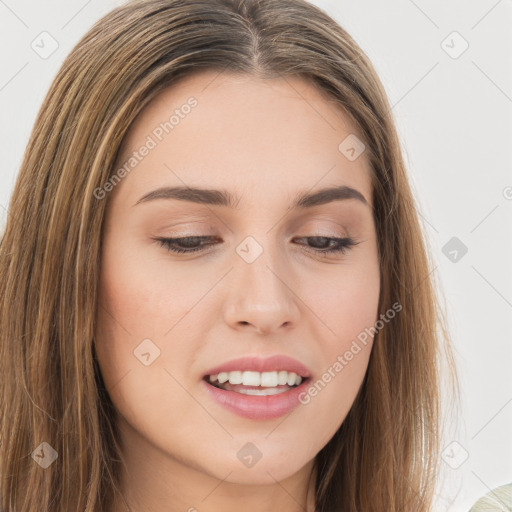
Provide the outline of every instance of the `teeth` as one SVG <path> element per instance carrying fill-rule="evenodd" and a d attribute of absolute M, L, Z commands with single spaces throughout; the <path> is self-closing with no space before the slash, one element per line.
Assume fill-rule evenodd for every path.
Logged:
<path fill-rule="evenodd" d="M 246 386 L 260 386 L 261 380 L 261 376 L 259 372 L 251 371 L 244 371 L 242 377 L 242 384 Z"/>
<path fill-rule="evenodd" d="M 261 384 L 259 385 L 266 387 L 276 387 L 278 384 L 278 376 L 277 372 L 273 371 L 275 372 L 265 372 L 261 374 Z"/>
<path fill-rule="evenodd" d="M 287 384 L 290 386 L 296 385 L 295 384 L 297 375 L 296 374 L 292 372 L 293 373 L 288 374 Z"/>
<path fill-rule="evenodd" d="M 219 383 L 223 383 L 227 381 L 228 381 L 229 377 L 227 372 L 222 372 L 218 374 L 218 379 Z"/>
<path fill-rule="evenodd" d="M 230 384 L 242 384 L 243 382 L 243 373 L 240 371 L 232 371 L 234 372 L 229 372 L 229 379 L 228 379 Z"/>
<path fill-rule="evenodd" d="M 213 383 L 217 381 L 221 384 L 228 382 L 231 384 L 242 384 L 246 386 L 259 386 L 271 388 L 275 388 L 279 385 L 286 385 L 290 386 L 299 385 L 302 381 L 302 377 L 293 372 L 281 371 L 264 372 L 246 371 L 233 371 L 229 372 L 223 372 L 209 376 L 209 381 Z M 256 393 L 245 393 L 248 394 L 258 394 Z M 253 390 L 244 390 L 248 392 Z"/>
<path fill-rule="evenodd" d="M 277 389 L 279 388 L 270 388 L 268 389 L 260 389 L 262 390 L 254 389 L 245 389 L 247 390 L 242 389 L 238 391 L 239 393 L 249 395 L 262 396 L 266 396 L 279 394 L 288 391 L 289 387 L 288 389 L 283 388 Z"/>

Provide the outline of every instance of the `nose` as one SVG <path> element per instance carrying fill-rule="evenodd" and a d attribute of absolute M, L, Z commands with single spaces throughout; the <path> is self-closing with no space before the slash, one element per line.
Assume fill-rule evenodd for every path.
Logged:
<path fill-rule="evenodd" d="M 299 299 L 294 288 L 293 277 L 289 268 L 285 271 L 286 263 L 276 249 L 270 254 L 269 250 L 265 249 L 256 260 L 250 263 L 237 256 L 234 269 L 230 273 L 228 289 L 228 296 L 224 304 L 224 315 L 226 323 L 231 327 L 237 330 L 254 331 L 263 335 L 283 332 L 284 329 L 290 329 L 297 324 L 300 312 L 297 302 Z"/>

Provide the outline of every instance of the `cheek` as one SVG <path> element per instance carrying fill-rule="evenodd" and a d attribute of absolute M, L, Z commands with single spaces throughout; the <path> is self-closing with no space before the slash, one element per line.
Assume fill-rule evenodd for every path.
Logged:
<path fill-rule="evenodd" d="M 313 283 L 307 283 L 308 289 L 303 292 L 324 328 L 322 335 L 317 338 L 324 341 L 323 352 L 331 356 L 339 350 L 346 350 L 357 336 L 376 323 L 378 315 L 378 305 L 380 294 L 380 273 L 378 261 L 373 253 L 365 254 L 353 264 L 340 264 L 336 271 L 326 273 L 324 277 L 316 275 Z"/>
<path fill-rule="evenodd" d="M 168 279 L 158 279 L 158 274 L 164 262 L 155 262 L 148 259 L 144 261 L 144 251 L 123 243 L 123 237 L 112 237 L 105 240 L 98 294 L 96 341 L 96 353 L 107 389 L 118 392 L 121 387 L 116 385 L 123 379 L 139 383 L 151 381 L 153 389 L 164 389 L 169 387 L 169 376 L 163 370 L 169 360 L 178 358 L 186 363 L 192 356 L 194 348 L 191 343 L 168 344 L 174 333 L 172 330 L 186 315 L 190 308 L 190 300 L 186 297 L 193 296 L 194 292 L 191 288 L 182 288 L 178 282 L 170 289 Z M 138 396 L 137 391 L 130 389 L 128 395 L 133 397 Z"/>
<path fill-rule="evenodd" d="M 160 338 L 172 328 L 190 309 L 190 303 L 197 295 L 198 284 L 193 279 L 183 280 L 177 272 L 169 273 L 169 262 L 165 256 L 147 243 L 141 247 L 135 238 L 127 235 L 113 236 L 106 241 L 102 259 L 102 266 L 99 299 L 100 303 L 111 316 L 107 319 L 108 323 L 118 323 L 115 327 L 124 330 L 125 336 L 129 333 L 133 340 L 155 337 Z"/>
<path fill-rule="evenodd" d="M 197 348 L 194 344 L 194 339 L 182 337 L 179 343 L 171 343 L 175 337 L 184 333 L 180 321 L 190 309 L 186 297 L 181 296 L 181 300 L 174 300 L 174 295 L 180 296 L 176 289 L 170 291 L 162 280 L 155 280 L 152 275 L 155 271 L 154 267 L 123 259 L 117 258 L 116 252 L 112 251 L 105 257 L 100 280 L 96 348 L 97 357 L 104 381 L 111 399 L 120 415 L 145 438 L 153 440 L 157 444 L 162 443 L 162 439 L 158 439 L 159 429 L 154 427 L 160 424 L 172 425 L 173 436 L 186 436 L 185 424 L 175 421 L 176 411 L 193 406 L 191 399 L 182 384 L 186 381 L 186 368 L 190 366 Z M 180 361 L 180 365 L 173 364 L 173 361 Z"/>
<path fill-rule="evenodd" d="M 353 403 L 366 372 L 373 342 L 374 327 L 378 318 L 378 304 L 380 292 L 380 273 L 377 259 L 373 257 L 361 259 L 359 264 L 339 268 L 340 272 L 333 279 L 333 273 L 324 279 L 315 279 L 315 285 L 307 294 L 310 306 L 320 319 L 316 338 L 319 342 L 322 355 L 322 372 L 311 385 L 307 393 L 303 397 L 303 403 L 315 408 L 320 422 L 325 425 L 326 441 L 341 424 Z"/>

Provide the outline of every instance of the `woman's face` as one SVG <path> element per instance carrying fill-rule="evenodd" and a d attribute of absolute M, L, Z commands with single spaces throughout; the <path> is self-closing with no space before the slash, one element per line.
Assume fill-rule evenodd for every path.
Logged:
<path fill-rule="evenodd" d="M 119 178 L 95 193 L 108 203 L 103 239 L 96 350 L 104 381 L 118 413 L 124 454 L 134 471 L 144 466 L 171 475 L 180 471 L 233 483 L 274 484 L 312 467 L 312 460 L 340 427 L 360 388 L 367 366 L 373 339 L 362 334 L 377 321 L 380 280 L 369 165 L 354 136 L 357 132 L 347 116 L 309 84 L 297 78 L 266 80 L 209 71 L 189 77 L 161 93 L 142 112 L 129 131 L 115 170 Z M 211 374 L 231 379 L 220 389 L 206 382 Z M 288 387 L 288 382 L 299 382 L 293 371 L 303 378 L 299 388 Z M 167 244 L 161 239 L 193 237 Z M 321 190 L 338 188 L 338 192 L 315 195 Z M 184 250 L 201 249 L 190 253 L 171 252 L 172 248 Z"/>

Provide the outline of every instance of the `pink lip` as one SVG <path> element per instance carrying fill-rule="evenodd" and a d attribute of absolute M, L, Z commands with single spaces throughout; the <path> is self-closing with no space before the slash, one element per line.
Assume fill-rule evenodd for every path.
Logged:
<path fill-rule="evenodd" d="M 300 404 L 299 395 L 306 390 L 309 385 L 309 379 L 304 380 L 299 386 L 292 388 L 285 392 L 276 395 L 260 396 L 246 395 L 232 391 L 227 391 L 216 387 L 208 383 L 206 379 L 202 379 L 201 383 L 207 390 L 215 401 L 237 415 L 254 420 L 264 420 L 276 418 L 289 413 Z"/>
<path fill-rule="evenodd" d="M 208 371 L 200 383 L 217 403 L 238 415 L 252 420 L 263 420 L 277 418 L 290 412 L 300 404 L 299 396 L 308 387 L 311 373 L 309 369 L 295 359 L 282 355 L 278 355 L 266 358 L 244 357 L 229 361 Z M 303 381 L 299 386 L 291 388 L 287 391 L 276 395 L 262 396 L 247 395 L 218 388 L 209 383 L 208 376 L 223 372 L 238 371 L 251 371 L 266 372 L 283 370 L 295 373 L 303 377 Z"/>
<path fill-rule="evenodd" d="M 204 376 L 217 374 L 223 372 L 238 371 L 251 371 L 266 372 L 284 370 L 289 372 L 293 372 L 300 376 L 305 378 L 310 376 L 310 370 L 296 360 L 287 356 L 281 355 L 276 355 L 266 358 L 258 358 L 249 356 L 236 359 L 230 361 L 209 370 Z"/>

